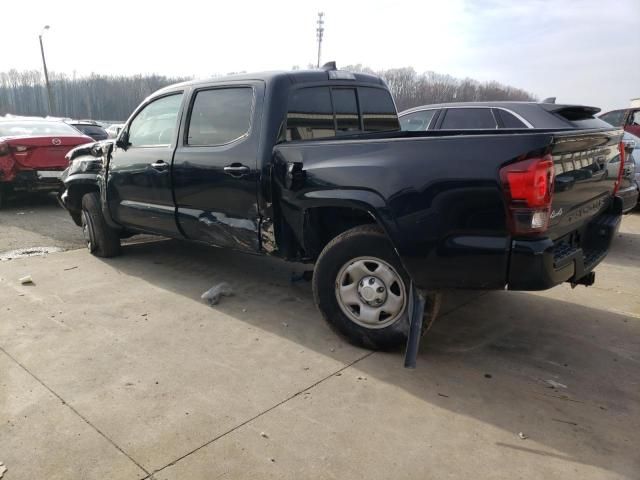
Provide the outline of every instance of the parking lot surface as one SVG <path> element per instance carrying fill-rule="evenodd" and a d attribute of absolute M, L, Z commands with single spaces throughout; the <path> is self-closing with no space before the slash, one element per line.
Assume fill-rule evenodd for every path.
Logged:
<path fill-rule="evenodd" d="M 9 208 L 0 212 L 1 250 L 51 245 L 68 251 L 0 262 L 0 460 L 9 468 L 3 479 L 135 479 L 289 478 L 524 479 L 557 478 L 586 479 L 638 479 L 640 468 L 640 213 L 626 216 L 613 251 L 597 271 L 597 284 L 591 288 L 561 286 L 547 292 L 448 292 L 440 317 L 422 343 L 416 371 L 402 368 L 402 354 L 374 352 L 350 346 L 328 328 L 314 308 L 309 283 L 291 281 L 291 274 L 302 266 L 166 240 L 128 244 L 122 257 L 106 260 L 91 257 L 81 246 L 80 232 L 61 211 L 44 202 L 19 215 Z M 202 302 L 200 294 L 220 281 L 229 282 L 235 293 L 212 308 Z M 19 277 L 31 274 L 34 285 L 20 285 Z M 41 225 L 59 217 L 53 229 Z"/>

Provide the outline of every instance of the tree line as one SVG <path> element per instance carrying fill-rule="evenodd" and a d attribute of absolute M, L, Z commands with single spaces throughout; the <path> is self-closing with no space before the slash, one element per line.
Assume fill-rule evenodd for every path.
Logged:
<path fill-rule="evenodd" d="M 52 116 L 120 121 L 125 120 L 143 99 L 158 89 L 168 85 L 190 79 L 186 77 L 169 77 L 158 75 L 117 76 L 94 74 L 79 78 L 54 73 L 49 76 L 52 95 Z M 508 100 L 529 101 L 536 100 L 535 96 L 524 90 L 494 82 L 481 82 L 468 78 L 462 79 L 434 72 L 419 73 L 410 67 L 375 71 L 361 65 L 350 65 L 343 69 L 356 72 L 374 73 L 384 78 L 393 94 L 399 111 L 419 105 L 461 101 L 487 101 Z M 42 73 L 36 70 L 21 71 L 11 70 L 7 72 L 0 72 L 0 115 L 9 114 L 33 116 L 44 116 L 48 113 L 46 88 Z"/>
<path fill-rule="evenodd" d="M 94 119 L 120 121 L 127 119 L 135 107 L 146 97 L 162 87 L 189 79 L 177 77 L 169 77 L 157 75 L 113 76 L 94 74 L 89 76 L 77 78 L 55 73 L 49 75 L 52 98 L 52 109 L 51 116 L 81 119 L 87 118 Z M 11 70 L 7 72 L 0 72 L 0 115 L 9 114 L 32 116 L 46 116 L 48 112 L 46 86 L 42 75 L 38 70 L 21 71 Z"/>
<path fill-rule="evenodd" d="M 418 73 L 411 67 L 374 71 L 361 65 L 349 65 L 344 70 L 356 72 L 371 73 L 382 77 L 386 82 L 394 97 L 399 111 L 421 105 L 454 102 L 483 101 L 537 101 L 536 97 L 525 90 L 502 84 L 495 81 L 482 82 L 469 78 L 459 79 L 450 75 L 433 72 Z"/>

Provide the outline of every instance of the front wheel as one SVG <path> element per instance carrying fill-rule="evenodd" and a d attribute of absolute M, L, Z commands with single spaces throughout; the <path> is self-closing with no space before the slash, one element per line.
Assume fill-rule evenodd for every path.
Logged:
<path fill-rule="evenodd" d="M 408 310 L 410 279 L 383 231 L 376 225 L 366 225 L 353 228 L 337 236 L 324 248 L 317 261 L 313 278 L 313 291 L 316 304 L 329 324 L 352 343 L 369 348 L 385 350 L 397 348 L 406 344 L 409 329 Z M 427 301 L 425 317 L 434 306 Z"/>
<path fill-rule="evenodd" d="M 100 257 L 112 257 L 120 254 L 120 240 L 117 232 L 106 224 L 100 205 L 99 193 L 95 192 L 91 192 L 84 195 L 82 199 L 81 224 L 82 224 L 83 234 L 88 250 L 93 254 Z"/>

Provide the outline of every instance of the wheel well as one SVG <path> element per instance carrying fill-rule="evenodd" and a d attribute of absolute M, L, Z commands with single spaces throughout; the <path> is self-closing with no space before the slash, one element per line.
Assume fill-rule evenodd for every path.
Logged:
<path fill-rule="evenodd" d="M 85 194 L 99 191 L 98 186 L 94 184 L 78 184 L 68 186 L 68 195 L 66 205 L 69 212 L 75 223 L 79 226 L 81 225 L 80 215 L 82 208 L 82 199 Z"/>
<path fill-rule="evenodd" d="M 315 259 L 329 242 L 338 235 L 356 226 L 371 224 L 376 224 L 377 222 L 373 215 L 369 212 L 365 210 L 346 207 L 316 207 L 306 211 L 304 222 L 304 247 L 306 254 Z"/>

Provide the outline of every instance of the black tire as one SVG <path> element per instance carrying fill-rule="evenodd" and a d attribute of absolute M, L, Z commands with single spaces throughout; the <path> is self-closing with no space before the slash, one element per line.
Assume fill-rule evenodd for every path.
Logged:
<path fill-rule="evenodd" d="M 117 232 L 106 224 L 101 208 L 99 196 L 98 192 L 92 192 L 84 195 L 82 199 L 82 207 L 81 218 L 83 230 L 88 249 L 93 255 L 106 258 L 116 256 L 120 254 L 120 240 Z"/>
<path fill-rule="evenodd" d="M 363 225 L 351 229 L 339 235 L 326 245 L 316 263 L 312 283 L 315 302 L 329 325 L 355 345 L 378 350 L 396 349 L 406 344 L 409 329 L 408 310 L 409 289 L 411 284 L 409 276 L 403 267 L 384 232 L 377 225 Z M 340 306 L 337 293 L 338 285 L 338 278 L 344 266 L 361 257 L 375 257 L 389 264 L 401 278 L 404 285 L 405 306 L 401 315 L 391 324 L 382 328 L 368 328 L 357 323 L 346 315 Z"/>

